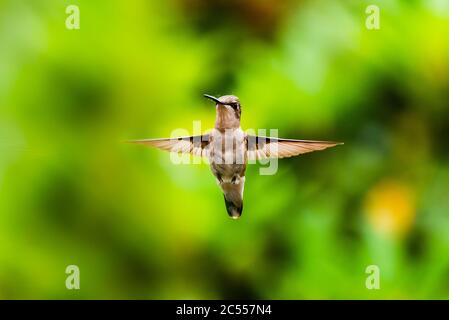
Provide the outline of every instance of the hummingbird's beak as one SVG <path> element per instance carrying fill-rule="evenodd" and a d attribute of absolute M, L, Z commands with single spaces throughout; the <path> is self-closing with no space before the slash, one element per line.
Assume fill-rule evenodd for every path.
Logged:
<path fill-rule="evenodd" d="M 204 93 L 204 97 L 205 97 L 217 103 L 218 104 L 224 104 L 218 100 L 219 99 L 211 95 L 205 94 Z"/>

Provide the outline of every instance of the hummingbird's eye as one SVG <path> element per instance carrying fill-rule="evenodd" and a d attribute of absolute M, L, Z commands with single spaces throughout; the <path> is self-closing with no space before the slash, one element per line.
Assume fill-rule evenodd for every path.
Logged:
<path fill-rule="evenodd" d="M 237 109 L 238 107 L 238 103 L 232 103 L 230 104 L 233 109 Z"/>

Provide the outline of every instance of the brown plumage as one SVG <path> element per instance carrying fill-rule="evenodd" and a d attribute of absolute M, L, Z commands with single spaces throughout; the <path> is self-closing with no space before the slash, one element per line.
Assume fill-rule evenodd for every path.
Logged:
<path fill-rule="evenodd" d="M 235 96 L 229 95 L 218 98 L 208 95 L 204 96 L 216 102 L 216 117 L 215 128 L 209 133 L 204 135 L 174 138 L 134 140 L 129 142 L 153 146 L 169 152 L 188 153 L 197 156 L 201 156 L 209 159 L 211 170 L 223 192 L 227 211 L 230 217 L 236 219 L 240 217 L 243 209 L 243 194 L 245 178 L 246 165 L 248 161 L 273 158 L 284 158 L 321 150 L 338 145 L 343 143 L 327 141 L 298 140 L 248 135 L 240 129 L 241 108 L 239 99 Z"/>

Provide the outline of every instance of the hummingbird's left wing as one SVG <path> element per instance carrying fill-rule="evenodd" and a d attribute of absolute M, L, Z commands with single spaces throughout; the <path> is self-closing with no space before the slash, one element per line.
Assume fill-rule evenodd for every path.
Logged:
<path fill-rule="evenodd" d="M 173 138 L 153 139 L 133 140 L 127 142 L 146 145 L 156 147 L 163 150 L 171 152 L 182 153 L 189 153 L 193 155 L 207 157 L 209 150 L 207 147 L 209 145 L 210 139 L 209 133 L 203 135 L 193 136 Z"/>
<path fill-rule="evenodd" d="M 289 139 L 283 139 L 271 137 L 257 136 L 247 135 L 247 152 L 248 160 L 254 160 L 272 158 L 282 158 L 296 156 L 302 154 L 325 149 L 331 147 L 342 144 L 338 142 L 326 141 L 299 140 Z"/>

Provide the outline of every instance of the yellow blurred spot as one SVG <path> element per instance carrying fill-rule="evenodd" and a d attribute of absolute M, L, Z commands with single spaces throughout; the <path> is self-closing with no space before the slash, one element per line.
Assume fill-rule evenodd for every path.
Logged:
<path fill-rule="evenodd" d="M 415 219 L 415 201 L 412 190 L 406 184 L 392 180 L 384 180 L 373 187 L 369 192 L 366 198 L 365 205 L 365 210 L 369 222 L 376 231 L 382 234 L 395 237 L 404 235 L 409 231 Z"/>

